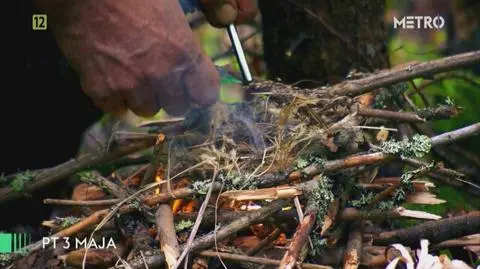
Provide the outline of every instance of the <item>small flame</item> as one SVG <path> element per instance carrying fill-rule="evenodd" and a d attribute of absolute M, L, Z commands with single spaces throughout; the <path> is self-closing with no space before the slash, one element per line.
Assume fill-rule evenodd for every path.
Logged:
<path fill-rule="evenodd" d="M 174 214 L 178 213 L 182 208 L 183 204 L 184 205 L 183 201 L 185 200 L 182 199 L 175 199 L 172 204 L 172 210 Z"/>
<path fill-rule="evenodd" d="M 155 178 L 156 183 L 157 182 L 161 182 L 162 180 L 162 179 L 158 174 Z M 156 195 L 160 194 L 160 189 L 159 187 L 155 189 L 155 193 Z"/>

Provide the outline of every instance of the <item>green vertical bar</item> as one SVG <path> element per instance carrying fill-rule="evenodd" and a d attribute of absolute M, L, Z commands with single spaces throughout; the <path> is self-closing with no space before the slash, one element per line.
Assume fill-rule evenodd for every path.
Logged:
<path fill-rule="evenodd" d="M 11 253 L 12 251 L 12 234 L 6 233 L 0 233 L 0 253 Z"/>
<path fill-rule="evenodd" d="M 21 247 L 21 234 L 17 234 L 17 245 L 16 250 L 17 252 L 20 251 Z"/>
<path fill-rule="evenodd" d="M 24 249 L 27 245 L 27 234 L 24 234 L 24 242 L 23 247 Z"/>
<path fill-rule="evenodd" d="M 17 251 L 16 250 L 16 244 L 17 236 L 14 232 L 13 237 L 13 252 Z"/>

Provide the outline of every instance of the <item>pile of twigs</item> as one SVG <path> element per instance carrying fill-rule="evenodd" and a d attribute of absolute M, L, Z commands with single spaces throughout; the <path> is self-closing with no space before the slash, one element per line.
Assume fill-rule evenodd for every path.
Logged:
<path fill-rule="evenodd" d="M 431 152 L 457 141 L 480 133 L 480 123 L 437 135 L 428 132 L 428 121 L 452 118 L 463 111 L 450 100 L 419 110 L 405 95 L 406 84 L 414 78 L 446 71 L 480 61 L 480 52 L 476 51 L 429 62 L 412 64 L 401 68 L 369 74 L 352 73 L 346 81 L 337 85 L 313 89 L 303 89 L 273 81 L 257 81 L 248 86 L 249 101 L 240 105 L 217 105 L 207 110 L 193 110 L 182 120 L 150 123 L 141 127 L 148 132 L 111 144 L 106 151 L 93 153 L 49 169 L 7 176 L 5 182 L 9 182 L 0 189 L 0 203 L 9 202 L 35 190 L 68 178 L 76 182 L 71 200 L 45 199 L 45 203 L 71 209 L 61 217 L 43 222 L 52 230 L 50 238 L 28 245 L 28 253 L 12 255 L 3 261 L 6 265 L 53 266 L 65 263 L 69 266 L 89 268 L 160 268 L 166 264 L 169 268 L 189 267 L 202 268 L 253 268 L 266 267 L 293 268 L 300 265 L 305 268 L 356 267 L 386 267 L 390 260 L 403 261 L 411 249 L 398 247 L 390 248 L 391 243 L 416 248 L 422 239 L 428 240 L 436 248 L 453 245 L 467 246 L 476 240 L 463 237 L 480 232 L 480 213 L 476 212 L 449 218 L 404 208 L 403 204 L 437 204 L 446 202 L 430 192 L 436 180 L 465 189 L 477 196 L 480 192 L 475 172 L 464 173 L 425 158 Z M 389 221 L 394 219 L 418 219 L 420 224 L 400 230 L 390 230 Z M 144 151 L 142 157 L 126 157 L 138 151 Z M 77 241 L 93 243 L 88 249 Z M 59 238 L 57 245 L 53 245 L 54 238 Z M 67 236 L 71 245 L 65 247 Z M 403 132 L 400 127 L 414 132 Z M 386 177 L 384 170 L 393 175 Z"/>

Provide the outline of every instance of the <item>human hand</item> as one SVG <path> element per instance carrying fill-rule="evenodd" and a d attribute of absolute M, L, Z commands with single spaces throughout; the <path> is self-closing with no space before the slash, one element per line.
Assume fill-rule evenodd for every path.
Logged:
<path fill-rule="evenodd" d="M 177 0 L 142 0 L 140 5 L 139 0 L 86 0 L 78 1 L 56 0 L 36 0 L 36 4 L 47 14 L 55 36 L 61 50 L 79 76 L 83 89 L 98 107 L 113 114 L 120 114 L 129 109 L 139 116 L 152 116 L 163 107 L 171 115 L 181 115 L 193 105 L 206 106 L 213 104 L 218 99 L 219 76 L 210 59 L 205 55 L 188 24 Z"/>
<path fill-rule="evenodd" d="M 238 24 L 244 23 L 249 20 L 253 19 L 257 12 L 257 8 L 253 0 L 199 0 L 201 5 L 202 10 L 210 24 L 216 27 L 224 27 L 228 25 L 233 23 Z"/>

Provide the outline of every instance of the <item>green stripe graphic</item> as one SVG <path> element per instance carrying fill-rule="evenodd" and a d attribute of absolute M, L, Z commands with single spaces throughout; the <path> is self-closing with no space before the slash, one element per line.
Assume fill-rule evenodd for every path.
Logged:
<path fill-rule="evenodd" d="M 0 253 L 11 253 L 12 251 L 12 234 L 2 233 L 0 235 Z"/>
<path fill-rule="evenodd" d="M 29 245 L 31 242 L 31 238 L 30 234 L 26 234 L 6 233 L 0 233 L 0 253 L 11 253 L 23 251 L 26 251 L 25 247 Z"/>

